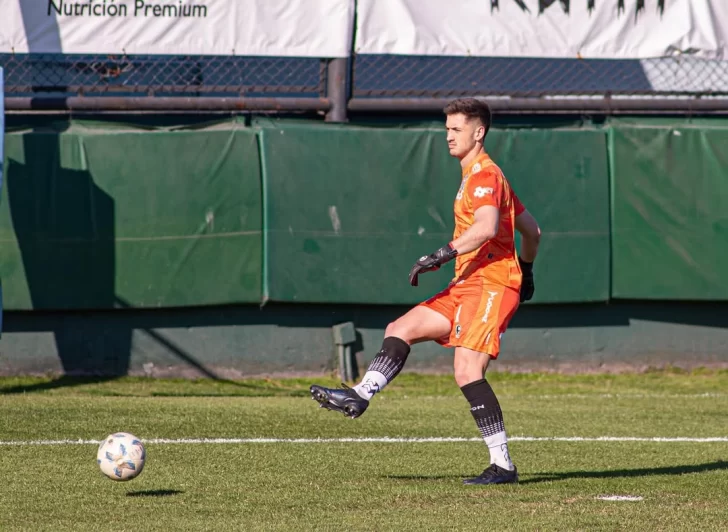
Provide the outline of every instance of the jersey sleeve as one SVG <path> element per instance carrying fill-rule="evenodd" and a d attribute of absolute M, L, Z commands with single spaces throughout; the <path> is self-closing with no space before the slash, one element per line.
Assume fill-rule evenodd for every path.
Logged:
<path fill-rule="evenodd" d="M 467 192 L 471 199 L 473 212 L 483 206 L 493 206 L 500 209 L 503 202 L 503 183 L 496 172 L 485 170 L 477 173 L 470 177 L 467 186 Z"/>
<path fill-rule="evenodd" d="M 514 216 L 518 216 L 524 212 L 526 210 L 525 207 L 515 193 L 516 192 L 512 192 L 513 197 L 514 215 Z"/>

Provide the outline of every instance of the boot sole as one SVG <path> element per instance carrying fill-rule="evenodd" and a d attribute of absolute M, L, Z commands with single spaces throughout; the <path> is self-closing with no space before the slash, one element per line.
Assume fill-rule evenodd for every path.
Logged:
<path fill-rule="evenodd" d="M 483 480 L 479 481 L 475 479 L 471 480 L 464 480 L 462 484 L 469 485 L 485 485 L 508 484 L 518 484 L 518 477 L 514 477 L 516 478 L 504 480 L 483 481 Z"/>
<path fill-rule="evenodd" d="M 348 417 L 355 418 L 361 415 L 361 412 L 356 409 L 351 405 L 346 405 L 342 406 L 331 400 L 329 396 L 323 388 L 315 385 L 310 387 L 310 392 L 314 400 L 318 402 L 321 408 L 325 408 L 329 410 L 339 412 Z"/>

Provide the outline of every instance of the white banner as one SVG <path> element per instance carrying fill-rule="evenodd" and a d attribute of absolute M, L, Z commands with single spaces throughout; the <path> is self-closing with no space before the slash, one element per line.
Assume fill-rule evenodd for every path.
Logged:
<path fill-rule="evenodd" d="M 0 0 L 0 53 L 54 53 L 145 54 L 244 55 L 257 56 L 346 57 L 350 55 L 354 15 L 354 0 Z"/>
<path fill-rule="evenodd" d="M 728 0 L 443 0 L 358 0 L 355 52 L 365 54 L 388 54 L 570 58 L 645 58 L 681 54 L 688 54 L 708 58 L 728 59 Z"/>

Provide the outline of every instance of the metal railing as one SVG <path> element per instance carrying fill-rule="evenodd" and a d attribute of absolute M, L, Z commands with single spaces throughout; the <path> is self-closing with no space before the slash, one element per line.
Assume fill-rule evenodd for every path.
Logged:
<path fill-rule="evenodd" d="M 43 54 L 0 54 L 0 64 L 5 70 L 6 108 L 11 111 L 51 110 L 128 111 L 294 111 L 326 113 L 328 121 L 345 121 L 349 112 L 437 112 L 453 97 L 469 95 L 487 98 L 496 112 L 603 113 L 728 113 L 728 62 L 690 57 L 670 57 L 642 60 L 602 60 L 399 56 L 393 55 L 358 55 L 348 59 L 287 58 L 222 56 L 122 56 Z"/>

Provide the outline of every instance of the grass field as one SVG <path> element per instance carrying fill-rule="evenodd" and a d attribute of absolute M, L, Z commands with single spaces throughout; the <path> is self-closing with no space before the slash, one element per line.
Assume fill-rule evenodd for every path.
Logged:
<path fill-rule="evenodd" d="M 489 377 L 500 399 L 521 481 L 518 485 L 486 487 L 463 486 L 460 479 L 480 473 L 489 459 L 463 397 L 450 376 L 402 375 L 374 401 L 362 418 L 354 420 L 318 408 L 306 393 L 311 380 L 249 380 L 236 382 L 135 379 L 127 378 L 107 382 L 0 378 L 0 531 L 27 530 L 368 530 L 728 530 L 728 372 L 710 371 L 687 373 L 663 371 L 630 375 L 493 374 Z M 107 480 L 96 468 L 94 443 L 109 433 L 124 430 L 145 439 L 148 460 L 142 475 L 126 484 Z M 602 500 L 611 496 L 630 496 L 637 500 Z M 331 386 L 337 382 L 325 377 L 314 382 Z"/>

